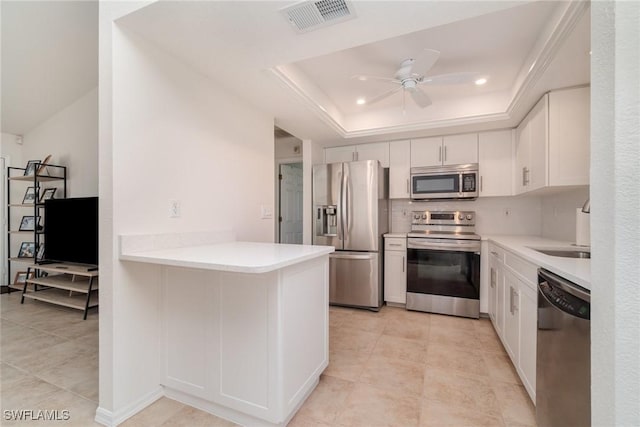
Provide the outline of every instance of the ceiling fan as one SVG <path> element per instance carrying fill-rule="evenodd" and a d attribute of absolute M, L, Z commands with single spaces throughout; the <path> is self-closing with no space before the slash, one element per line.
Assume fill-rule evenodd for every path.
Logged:
<path fill-rule="evenodd" d="M 362 81 L 379 81 L 396 85 L 398 86 L 394 88 L 366 101 L 367 104 L 372 104 L 380 101 L 402 90 L 403 96 L 402 101 L 403 113 L 405 110 L 405 94 L 409 93 L 414 102 L 421 108 L 425 108 L 433 103 L 421 86 L 426 85 L 444 85 L 461 84 L 473 82 L 479 77 L 479 73 L 473 72 L 465 72 L 451 73 L 432 76 L 427 76 L 428 71 L 434 66 L 440 55 L 439 51 L 431 49 L 424 49 L 419 55 L 414 58 L 410 58 L 403 61 L 393 77 L 385 77 L 362 75 L 355 75 L 352 78 Z"/>

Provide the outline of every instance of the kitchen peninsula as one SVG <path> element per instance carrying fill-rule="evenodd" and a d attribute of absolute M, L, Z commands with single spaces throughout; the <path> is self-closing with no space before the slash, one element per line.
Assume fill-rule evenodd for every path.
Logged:
<path fill-rule="evenodd" d="M 120 236 L 120 259 L 124 261 L 157 264 L 161 265 L 161 355 L 161 371 L 159 381 L 165 396 L 204 410 L 243 425 L 285 426 L 317 384 L 321 373 L 328 366 L 328 295 L 329 253 L 333 252 L 334 247 L 227 241 L 213 244 L 181 245 L 150 250 L 153 239 L 142 239 L 138 236 Z"/>

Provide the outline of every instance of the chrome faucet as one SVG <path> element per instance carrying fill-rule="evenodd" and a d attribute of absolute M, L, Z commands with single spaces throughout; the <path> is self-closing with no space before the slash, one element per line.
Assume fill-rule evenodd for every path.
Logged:
<path fill-rule="evenodd" d="M 590 198 L 588 198 L 585 202 L 582 208 L 582 212 L 585 213 L 590 213 Z"/>

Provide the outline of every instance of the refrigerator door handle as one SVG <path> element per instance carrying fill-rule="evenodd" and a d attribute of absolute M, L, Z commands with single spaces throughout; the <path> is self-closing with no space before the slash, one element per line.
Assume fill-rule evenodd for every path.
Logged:
<path fill-rule="evenodd" d="M 344 241 L 347 241 L 347 236 L 349 232 L 348 227 L 348 188 L 348 165 L 344 164 L 343 167 L 343 172 L 341 182 L 341 197 L 340 201 L 341 205 L 340 219 L 342 224 L 342 236 Z"/>
<path fill-rule="evenodd" d="M 338 200 L 339 205 L 337 211 L 338 209 L 337 228 L 337 234 L 338 240 L 343 240 L 343 222 L 342 218 L 343 214 L 343 207 L 342 203 L 343 195 L 343 188 L 342 184 L 343 178 L 343 172 L 338 172 L 338 176 L 340 183 L 339 202 Z"/>

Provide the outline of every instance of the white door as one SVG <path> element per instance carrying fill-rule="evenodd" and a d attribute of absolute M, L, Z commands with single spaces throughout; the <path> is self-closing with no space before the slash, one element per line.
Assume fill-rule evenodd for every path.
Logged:
<path fill-rule="evenodd" d="M 280 164 L 280 171 L 280 243 L 302 244 L 303 240 L 303 172 L 302 163 L 294 163 L 290 164 Z"/>

